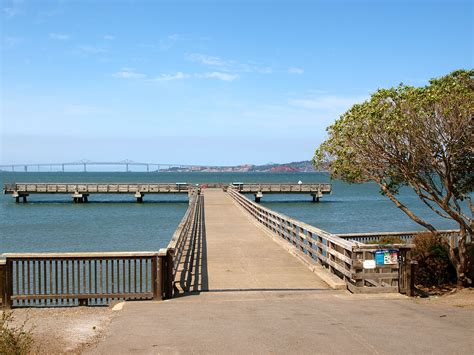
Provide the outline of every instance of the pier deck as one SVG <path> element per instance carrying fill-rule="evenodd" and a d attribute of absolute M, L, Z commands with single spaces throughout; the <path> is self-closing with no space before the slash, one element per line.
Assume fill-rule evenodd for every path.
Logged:
<path fill-rule="evenodd" d="M 207 256 L 208 290 L 273 290 L 296 289 L 303 290 L 326 289 L 329 287 L 306 267 L 274 241 L 245 214 L 241 210 L 226 193 L 218 189 L 209 189 L 204 191 Z"/>

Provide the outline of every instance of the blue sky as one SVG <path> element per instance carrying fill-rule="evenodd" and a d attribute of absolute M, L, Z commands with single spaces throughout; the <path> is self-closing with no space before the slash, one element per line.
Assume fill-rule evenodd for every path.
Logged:
<path fill-rule="evenodd" d="M 244 163 L 284 162 L 311 159 L 314 150 L 325 137 L 325 128 L 354 103 L 365 100 L 376 88 L 394 86 L 401 82 L 413 85 L 424 85 L 429 78 L 446 74 L 455 69 L 473 67 L 473 7 L 470 1 L 134 1 L 1 1 L 1 86 L 0 159 L 1 163 L 57 162 L 83 159 L 117 161 L 125 159 L 148 162 L 228 165 Z"/>

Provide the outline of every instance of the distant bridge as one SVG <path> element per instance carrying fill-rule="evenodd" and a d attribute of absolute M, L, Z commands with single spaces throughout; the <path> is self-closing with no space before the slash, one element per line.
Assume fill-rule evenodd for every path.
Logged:
<path fill-rule="evenodd" d="M 165 171 L 173 169 L 194 168 L 199 169 L 204 166 L 192 165 L 188 165 L 168 163 L 150 163 L 138 162 L 130 160 L 124 160 L 116 162 L 100 161 L 93 161 L 84 159 L 79 161 L 59 163 L 47 163 L 25 164 L 10 164 L 0 165 L 0 171 L 9 171 L 13 172 L 18 171 L 24 172 L 43 171 L 60 171 L 64 172 L 69 171 L 78 171 L 70 169 L 74 167 L 79 167 L 82 171 L 87 172 L 89 167 L 93 166 L 98 167 L 120 167 L 126 172 L 130 172 L 133 167 L 139 167 L 144 169 L 148 172 L 158 172 L 163 170 Z"/>

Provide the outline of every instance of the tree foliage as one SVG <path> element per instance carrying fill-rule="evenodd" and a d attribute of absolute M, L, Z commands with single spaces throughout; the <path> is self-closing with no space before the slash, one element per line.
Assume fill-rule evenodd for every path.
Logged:
<path fill-rule="evenodd" d="M 466 242 L 471 240 L 473 229 L 473 213 L 472 194 L 474 183 L 474 150 L 473 146 L 474 104 L 474 70 L 458 70 L 444 77 L 432 79 L 429 85 L 422 87 L 415 87 L 404 85 L 388 89 L 379 89 L 366 102 L 355 105 L 344 114 L 328 129 L 329 137 L 316 151 L 313 161 L 316 166 L 328 165 L 332 177 L 352 183 L 375 181 L 380 187 L 382 193 L 386 195 L 403 211 L 416 222 L 435 233 L 435 228 L 429 223 L 418 216 L 395 197 L 401 187 L 407 185 L 413 188 L 422 201 L 433 211 L 442 217 L 454 220 L 460 226 L 459 253 L 450 250 L 450 257 L 456 268 L 459 284 L 469 284 L 473 283 L 467 276 Z"/>

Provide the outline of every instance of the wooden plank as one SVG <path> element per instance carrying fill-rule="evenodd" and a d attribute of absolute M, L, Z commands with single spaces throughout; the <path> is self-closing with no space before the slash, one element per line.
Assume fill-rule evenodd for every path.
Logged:
<path fill-rule="evenodd" d="M 398 272 L 396 273 L 380 273 L 374 272 L 372 273 L 356 273 L 351 275 L 351 278 L 355 280 L 379 279 L 391 279 L 398 280 Z"/>
<path fill-rule="evenodd" d="M 13 300 L 44 300 L 67 299 L 80 299 L 103 298 L 149 298 L 149 299 L 153 298 L 153 292 L 147 292 L 139 293 L 133 292 L 135 293 L 85 293 L 63 294 L 58 294 L 24 295 L 14 295 L 10 298 Z"/>
<path fill-rule="evenodd" d="M 364 287 L 356 286 L 349 282 L 348 284 L 347 282 L 347 287 L 349 291 L 355 294 L 369 294 L 388 293 L 398 293 L 398 287 L 396 286 L 384 287 Z"/>
<path fill-rule="evenodd" d="M 4 258 L 9 259 L 21 260 L 26 259 L 100 259 L 123 258 L 142 258 L 146 257 L 150 258 L 157 254 L 157 252 L 90 252 L 84 253 L 80 252 L 74 253 L 67 252 L 65 253 L 9 253 L 1 254 Z"/>

